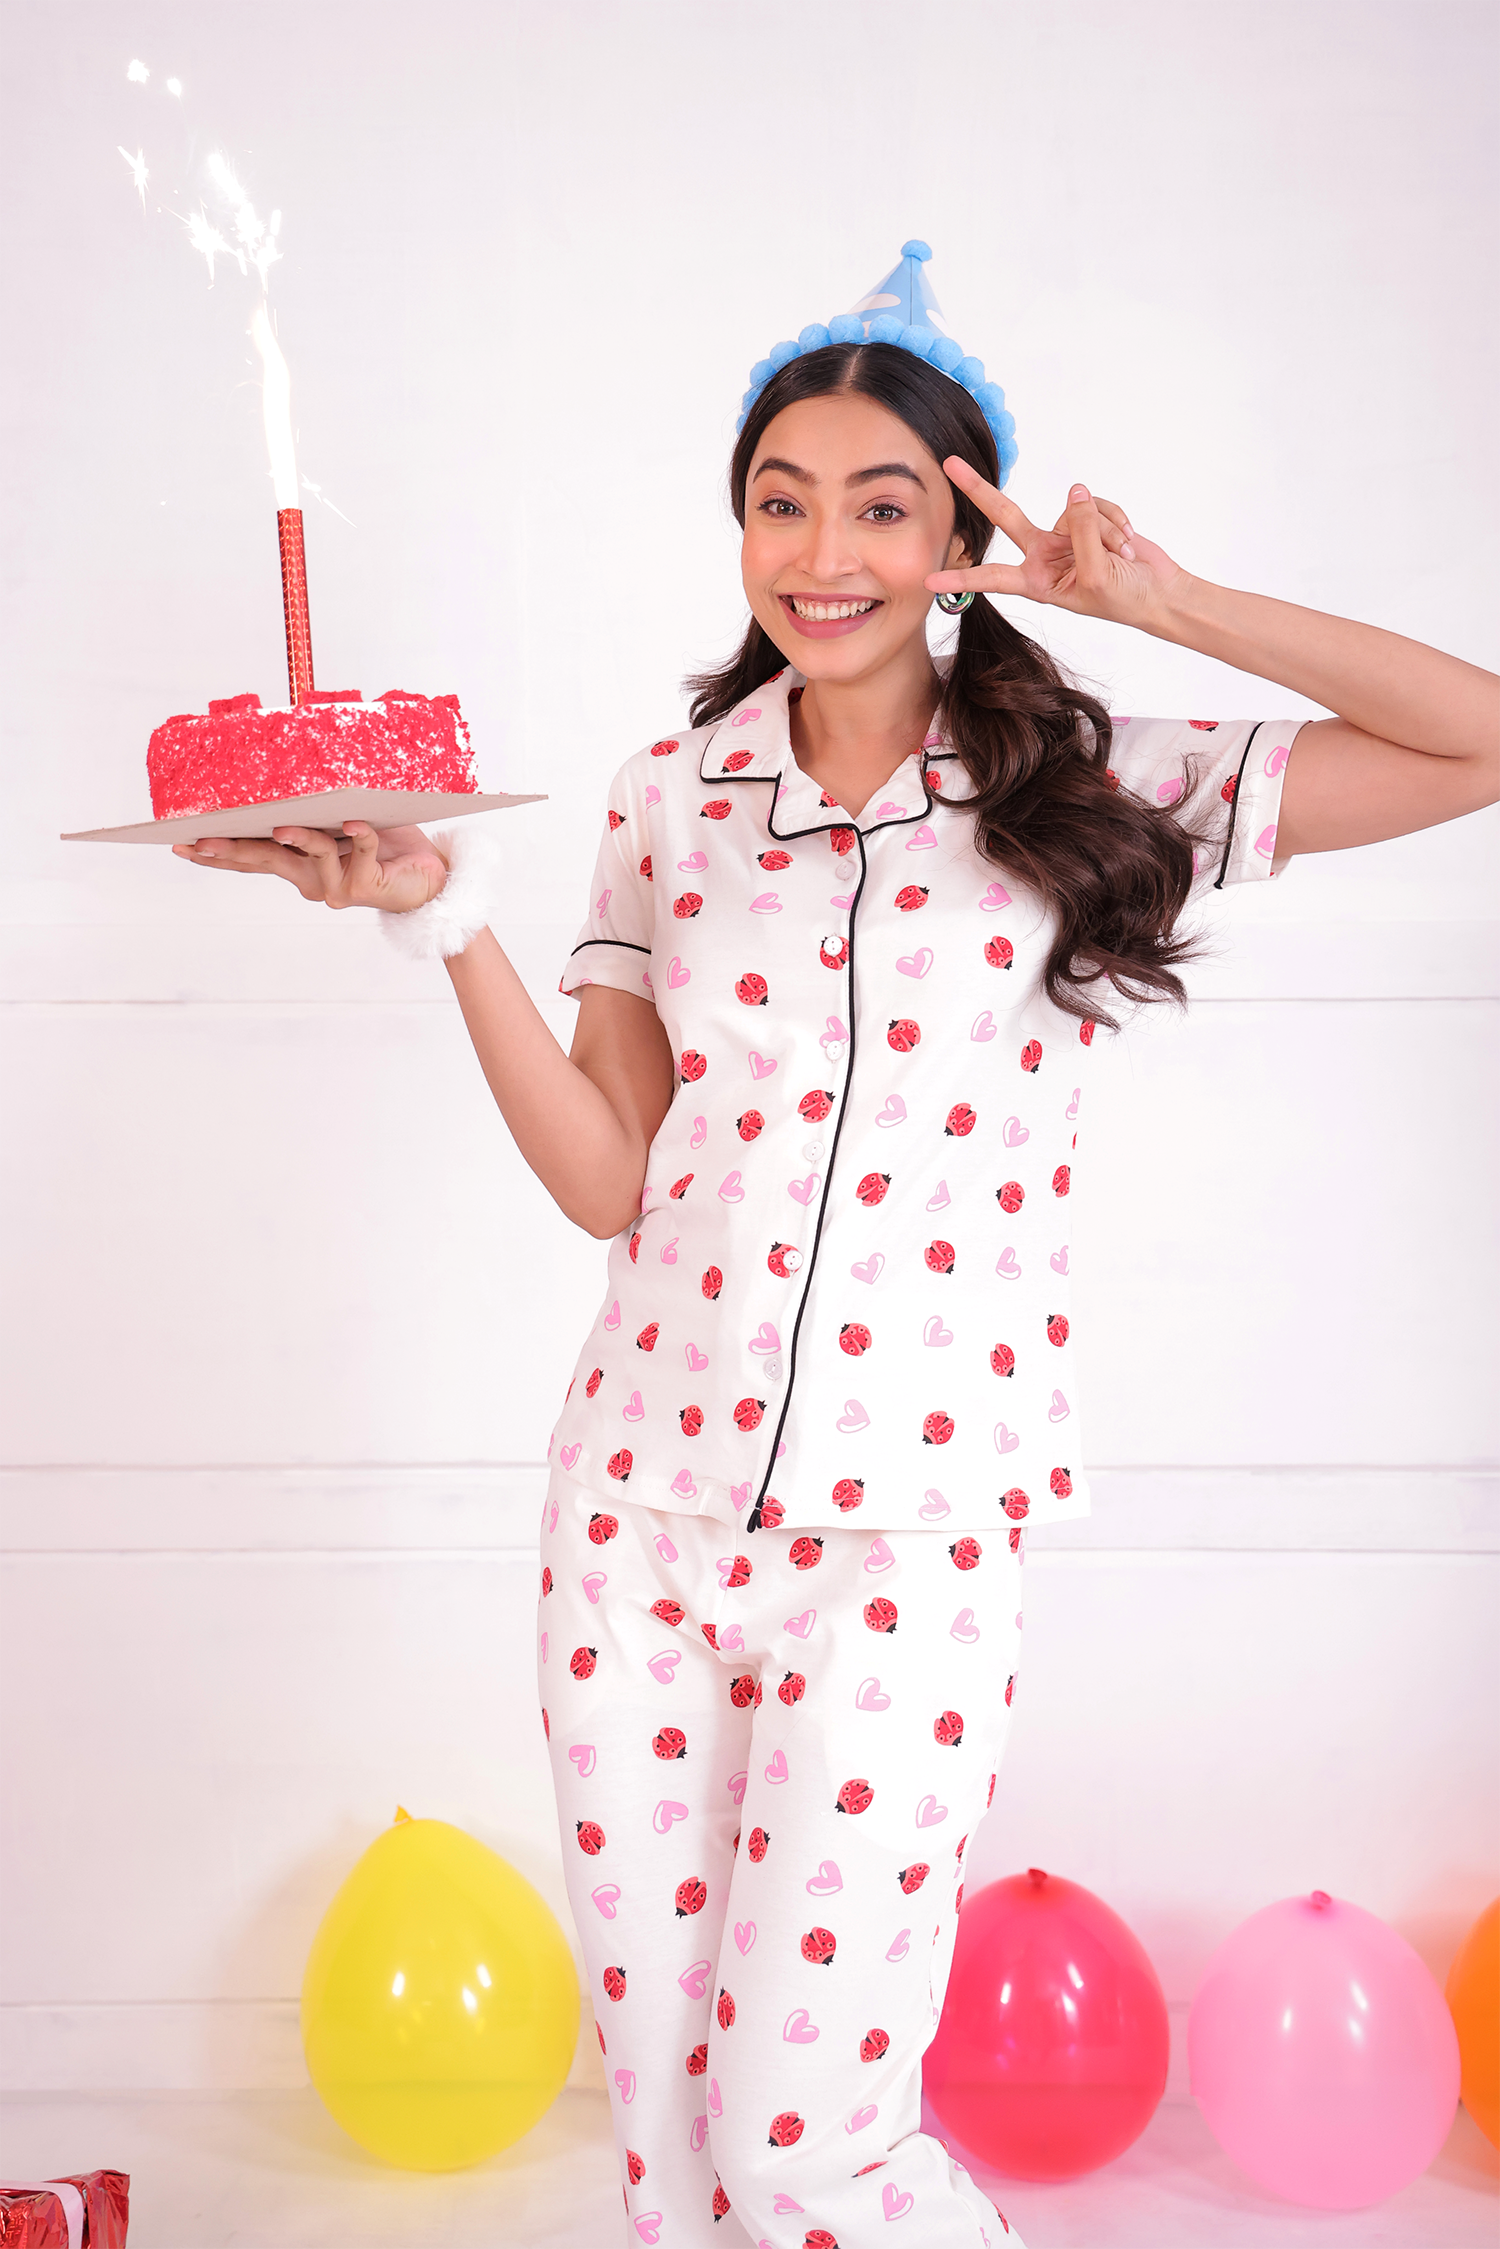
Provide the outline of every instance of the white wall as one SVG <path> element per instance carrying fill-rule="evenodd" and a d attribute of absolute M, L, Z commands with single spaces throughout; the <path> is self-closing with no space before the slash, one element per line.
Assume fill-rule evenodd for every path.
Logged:
<path fill-rule="evenodd" d="M 729 644 L 741 612 L 721 477 L 746 368 L 776 338 L 851 301 L 921 232 L 950 325 L 1008 387 L 1023 450 L 1012 494 L 1041 516 L 1081 474 L 1202 573 L 1370 619 L 1494 664 L 1494 17 L 1480 4 L 935 4 L 594 6 L 271 4 L 249 11 L 87 1 L 12 18 L 4 82 L 9 301 L 17 382 L 0 978 L 7 1306 L 0 1350 L 4 1858 L 0 2083 L 275 2085 L 299 2075 L 294 2002 L 307 1941 L 338 1878 L 399 1801 L 481 1833 L 562 1901 L 528 1648 L 539 1461 L 603 1268 L 515 1158 L 474 1067 L 443 977 L 398 962 L 371 928 L 146 852 L 60 846 L 57 831 L 145 815 L 144 741 L 163 715 L 283 678 L 273 529 L 239 275 L 208 285 L 171 218 L 141 213 L 116 147 L 142 145 L 167 186 L 188 126 L 286 215 L 276 290 L 308 472 L 353 520 L 309 512 L 314 642 L 323 683 L 461 691 L 489 785 L 549 790 L 547 805 L 503 816 L 514 889 L 502 936 L 562 1038 L 573 1013 L 554 993 L 609 772 L 677 715 L 679 673 Z M 1077 1258 L 1098 1516 L 1036 1540 L 1015 1745 L 974 1878 L 1040 1862 L 1096 1886 L 1140 1931 L 1180 2013 L 1211 1945 L 1255 1906 L 1316 1883 L 1386 1914 L 1442 1968 L 1496 1880 L 1494 1322 L 1495 818 L 1292 869 L 1281 884 L 1230 901 L 1189 1022 L 1143 1025 L 1110 1060 L 1081 1151 Z M 1298 698 L 1136 635 L 1017 612 L 1125 709 L 1274 716 Z"/>

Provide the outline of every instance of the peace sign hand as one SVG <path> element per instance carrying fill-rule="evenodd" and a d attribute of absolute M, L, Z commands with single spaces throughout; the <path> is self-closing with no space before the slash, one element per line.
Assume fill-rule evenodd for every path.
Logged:
<path fill-rule="evenodd" d="M 1072 486 L 1067 507 L 1050 533 L 1032 524 L 1019 507 L 956 455 L 943 462 L 944 472 L 1023 554 L 1020 565 L 991 563 L 934 573 L 923 581 L 929 591 L 1005 593 L 1147 630 L 1155 629 L 1173 582 L 1186 575 L 1164 551 L 1136 533 L 1118 504 L 1092 496 L 1083 485 Z"/>

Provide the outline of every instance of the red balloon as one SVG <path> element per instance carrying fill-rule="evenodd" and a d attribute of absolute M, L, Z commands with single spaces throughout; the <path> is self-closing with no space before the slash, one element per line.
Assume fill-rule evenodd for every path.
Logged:
<path fill-rule="evenodd" d="M 935 2114 L 956 2140 L 1000 2174 L 1035 2180 L 1064 2180 L 1091 2171 L 1119 2156 L 1145 2129 L 1166 2087 L 1169 2038 L 1166 2003 L 1151 1961 L 1130 1929 L 1104 1902 L 1079 1884 L 1034 1869 L 996 1882 L 964 1899 L 945 2007 L 924 2067 L 924 2090 Z"/>

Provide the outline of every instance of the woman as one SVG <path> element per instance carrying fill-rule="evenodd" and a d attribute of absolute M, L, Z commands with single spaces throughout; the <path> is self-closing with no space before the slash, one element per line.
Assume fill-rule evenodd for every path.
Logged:
<path fill-rule="evenodd" d="M 276 841 L 182 847 L 199 863 L 280 874 L 315 902 L 380 907 L 446 960 L 481 1063 L 517 1144 L 567 1216 L 612 1245 L 607 1292 L 554 1435 L 543 1529 L 539 1661 L 571 1895 L 590 1971 L 632 2229 L 644 2243 L 860 2249 L 908 2214 L 921 2249 L 993 2248 L 1013 2230 L 919 2122 L 920 2062 L 943 2005 L 968 1836 L 992 1796 L 1016 1668 L 1023 1524 L 1083 1511 L 1066 1294 L 1073 1140 L 1093 1031 L 1126 1004 L 1181 998 L 1179 917 L 1194 886 L 1270 875 L 1296 856 L 1404 834 L 1494 801 L 1500 681 L 1424 645 L 1196 579 L 1080 485 L 1052 531 L 1039 530 L 999 489 L 1014 446 L 995 398 L 933 358 L 928 331 L 809 332 L 751 396 L 730 472 L 752 622 L 736 659 L 698 681 L 692 726 L 637 753 L 615 776 L 585 924 L 560 988 L 580 998 L 578 1032 L 565 1058 L 490 931 L 472 838 L 278 829 Z M 981 597 L 1012 593 L 1172 638 L 1339 712 L 1317 723 L 1114 721 Z M 932 595 L 964 608 L 951 663 L 936 667 L 926 637 Z M 985 564 L 993 526 L 1023 559 Z"/>

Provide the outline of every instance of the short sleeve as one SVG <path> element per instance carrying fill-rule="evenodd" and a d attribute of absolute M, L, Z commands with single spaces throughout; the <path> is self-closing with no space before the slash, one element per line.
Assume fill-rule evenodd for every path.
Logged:
<path fill-rule="evenodd" d="M 654 919 L 650 840 L 632 760 L 627 762 L 610 782 L 604 826 L 593 873 L 588 912 L 559 983 L 559 992 L 572 997 L 589 984 L 607 985 L 651 1000 L 653 996 L 649 971 Z"/>
<path fill-rule="evenodd" d="M 1305 720 L 1215 721 L 1115 717 L 1109 767 L 1117 782 L 1148 802 L 1168 806 L 1183 798 L 1191 775 L 1195 782 L 1186 818 L 1210 840 L 1195 856 L 1195 888 L 1216 887 L 1274 877 L 1287 862 L 1277 856 L 1276 843 L 1283 779 L 1293 740 Z"/>

